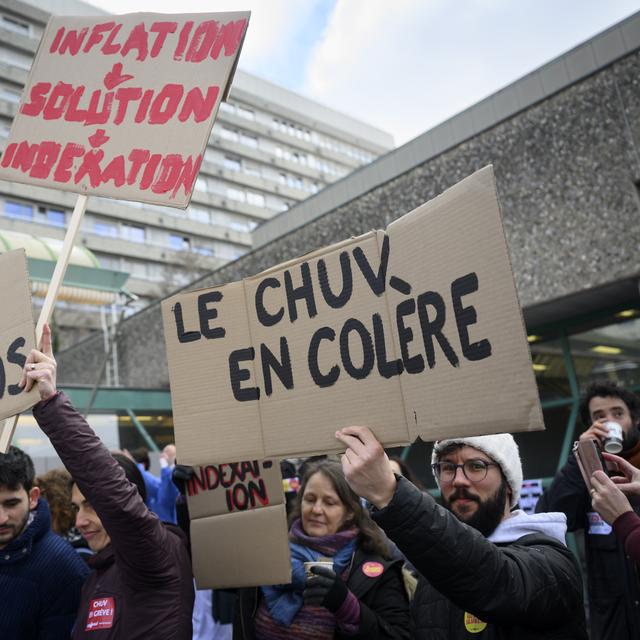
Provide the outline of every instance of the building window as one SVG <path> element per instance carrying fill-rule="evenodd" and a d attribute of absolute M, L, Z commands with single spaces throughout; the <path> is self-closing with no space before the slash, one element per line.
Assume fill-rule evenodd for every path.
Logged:
<path fill-rule="evenodd" d="M 237 131 L 230 129 L 226 127 L 222 127 L 221 132 L 221 136 L 222 138 L 232 142 L 238 142 L 239 138 Z"/>
<path fill-rule="evenodd" d="M 220 102 L 220 110 L 229 113 L 235 113 L 236 110 L 235 105 L 225 101 Z"/>
<path fill-rule="evenodd" d="M 213 248 L 201 245 L 195 245 L 193 248 L 193 252 L 197 253 L 204 256 L 214 256 L 215 252 Z"/>
<path fill-rule="evenodd" d="M 255 115 L 254 111 L 245 107 L 238 105 L 237 110 L 238 115 L 246 119 L 253 121 L 255 120 Z"/>
<path fill-rule="evenodd" d="M 206 179 L 202 177 L 198 177 L 196 180 L 196 190 L 206 192 L 208 191 L 208 187 Z"/>
<path fill-rule="evenodd" d="M 242 166 L 240 159 L 227 156 L 225 156 L 224 161 L 224 165 L 225 169 L 233 171 L 240 171 Z"/>
<path fill-rule="evenodd" d="M 4 28 L 25 35 L 30 35 L 31 27 L 29 23 L 28 23 L 6 15 L 0 15 L 0 25 Z"/>
<path fill-rule="evenodd" d="M 210 222 L 210 217 L 209 210 L 199 207 L 194 206 L 190 206 L 187 211 L 189 219 L 199 222 L 207 224 Z"/>
<path fill-rule="evenodd" d="M 121 228 L 121 233 L 122 237 L 130 241 L 134 242 L 141 243 L 145 242 L 145 231 L 144 227 L 133 225 L 127 224 L 123 224 Z"/>
<path fill-rule="evenodd" d="M 57 226 L 65 226 L 66 220 L 66 214 L 64 210 L 48 209 L 47 207 L 46 214 L 47 222 L 52 225 Z"/>
<path fill-rule="evenodd" d="M 261 177 L 262 173 L 260 168 L 258 165 L 254 165 L 245 162 L 242 166 L 243 172 L 248 175 L 256 177 Z"/>
<path fill-rule="evenodd" d="M 12 66 L 26 70 L 30 69 L 31 63 L 31 59 L 29 56 L 2 48 L 0 50 L 0 60 Z"/>
<path fill-rule="evenodd" d="M 190 250 L 191 246 L 191 242 L 188 237 L 174 234 L 170 234 L 169 239 L 169 244 L 171 248 L 176 251 Z"/>
<path fill-rule="evenodd" d="M 257 137 L 253 136 L 244 133 L 240 133 L 240 142 L 244 145 L 254 149 L 258 149 L 258 141 Z"/>
<path fill-rule="evenodd" d="M 33 206 L 23 203 L 12 201 L 4 201 L 4 211 L 7 216 L 17 218 L 29 220 L 33 220 Z"/>
<path fill-rule="evenodd" d="M 0 99 L 2 99 L 15 104 L 18 104 L 20 100 L 20 93 L 14 90 L 3 86 L 4 87 L 0 87 Z"/>
<path fill-rule="evenodd" d="M 247 202 L 252 205 L 260 207 L 265 207 L 265 199 L 264 195 L 252 192 L 247 192 Z"/>
<path fill-rule="evenodd" d="M 116 226 L 112 224 L 104 222 L 99 222 L 97 221 L 93 223 L 93 232 L 97 234 L 102 236 L 115 237 L 118 235 Z"/>
<path fill-rule="evenodd" d="M 231 187 L 227 187 L 226 191 L 227 195 L 230 199 L 242 202 L 246 201 L 246 195 L 243 190 Z"/>

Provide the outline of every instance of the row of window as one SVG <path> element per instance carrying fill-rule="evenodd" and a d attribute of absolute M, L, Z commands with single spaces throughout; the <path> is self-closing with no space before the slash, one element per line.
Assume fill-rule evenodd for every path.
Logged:
<path fill-rule="evenodd" d="M 182 234 L 166 233 L 159 229 L 153 229 L 152 239 L 144 226 L 98 218 L 89 213 L 83 220 L 83 227 L 85 231 L 105 237 L 118 238 L 137 243 L 144 243 L 154 239 L 150 244 L 159 244 L 175 250 L 189 250 L 203 255 L 234 259 L 238 256 L 239 249 L 233 247 L 229 249 L 227 243 L 192 239 Z M 67 212 L 62 209 L 10 200 L 2 200 L 2 214 L 9 217 L 61 227 L 65 226 L 67 219 Z M 250 219 L 220 211 L 212 211 L 192 206 L 187 209 L 187 216 L 191 219 L 234 229 L 243 232 L 250 232 L 255 228 L 256 222 Z"/>
<path fill-rule="evenodd" d="M 2 204 L 2 209 L 5 216 L 30 221 L 48 224 L 60 227 L 64 227 L 66 223 L 66 211 L 46 206 L 35 206 L 31 204 L 9 200 L 4 200 Z"/>
<path fill-rule="evenodd" d="M 289 120 L 273 117 L 273 124 L 278 131 L 299 139 L 312 143 L 318 146 L 356 159 L 363 163 L 371 162 L 375 157 L 372 153 L 338 140 L 311 130 Z"/>
<path fill-rule="evenodd" d="M 255 112 L 251 109 L 243 105 L 237 103 L 221 102 L 220 108 L 222 111 L 242 117 L 250 121 L 255 121 Z"/>
<path fill-rule="evenodd" d="M 261 149 L 268 153 L 273 151 L 276 157 L 295 164 L 309 167 L 333 176 L 344 176 L 348 171 L 348 169 L 339 167 L 334 163 L 299 150 L 296 150 L 281 146 L 272 147 L 272 141 L 264 139 L 260 139 L 253 135 L 237 129 L 233 129 L 225 125 L 216 130 L 223 139 L 234 143 L 238 143 L 253 149 L 258 149 L 265 145 L 269 147 Z"/>

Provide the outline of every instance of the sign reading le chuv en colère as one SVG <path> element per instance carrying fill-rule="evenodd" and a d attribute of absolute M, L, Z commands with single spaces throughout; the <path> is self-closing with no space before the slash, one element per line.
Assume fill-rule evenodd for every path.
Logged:
<path fill-rule="evenodd" d="M 385 231 L 373 231 L 279 265 L 250 278 L 210 289 L 179 293 L 162 304 L 177 444 L 183 464 L 204 464 L 251 458 L 282 457 L 340 450 L 334 435 L 336 429 L 350 424 L 368 425 L 384 445 L 406 444 L 415 440 L 544 428 L 526 335 L 517 297 L 501 220 L 492 167 L 487 166 L 431 201 L 391 223 Z"/>

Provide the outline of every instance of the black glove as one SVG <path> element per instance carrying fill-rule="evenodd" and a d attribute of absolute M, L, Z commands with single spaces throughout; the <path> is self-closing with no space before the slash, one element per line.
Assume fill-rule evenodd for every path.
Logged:
<path fill-rule="evenodd" d="M 318 566 L 313 566 L 310 571 L 315 575 L 307 577 L 306 587 L 303 593 L 304 604 L 322 606 L 335 613 L 342 605 L 348 596 L 349 591 L 345 583 L 331 570 L 326 567 Z"/>
<path fill-rule="evenodd" d="M 184 497 L 186 494 L 186 485 L 191 478 L 195 475 L 195 471 L 193 467 L 185 465 L 176 464 L 172 472 L 172 482 L 179 490 Z"/>

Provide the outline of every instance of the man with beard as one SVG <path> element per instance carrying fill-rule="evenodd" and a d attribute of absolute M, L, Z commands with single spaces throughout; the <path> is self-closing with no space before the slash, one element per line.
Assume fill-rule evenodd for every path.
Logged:
<path fill-rule="evenodd" d="M 503 434 L 452 439 L 438 442 L 434 445 L 432 470 L 441 489 L 444 507 L 438 505 L 430 495 L 421 492 L 403 477 L 394 475 L 384 450 L 367 427 L 346 427 L 335 434 L 347 448 L 342 459 L 344 472 L 353 490 L 374 505 L 373 518 L 421 574 L 412 607 L 415 636 L 418 640 L 437 640 L 466 638 L 531 640 L 536 639 L 586 639 L 580 574 L 575 560 L 565 544 L 566 521 L 563 514 L 545 514 L 530 516 L 517 509 L 522 480 L 522 469 L 517 445 L 511 435 Z"/>
<path fill-rule="evenodd" d="M 627 640 L 640 638 L 640 585 L 637 566 L 626 554 L 624 547 L 612 529 L 595 510 L 574 456 L 571 455 L 537 505 L 536 512 L 560 511 L 566 514 L 569 531 L 582 529 L 584 533 L 587 570 L 591 636 L 593 640 Z M 623 450 L 619 455 L 636 468 L 640 468 L 640 400 L 632 393 L 612 383 L 604 382 L 591 385 L 581 400 L 580 407 L 581 420 L 586 429 L 580 436 L 580 440 L 593 439 L 601 446 L 610 433 L 605 422 L 613 421 L 621 425 L 623 433 Z M 632 498 L 631 505 L 636 513 L 640 514 L 640 504 Z"/>
<path fill-rule="evenodd" d="M 52 640 L 69 638 L 79 603 L 82 584 L 89 571 L 85 563 L 70 545 L 51 531 L 51 518 L 46 501 L 40 498 L 39 488 L 34 485 L 35 473 L 31 458 L 17 447 L 10 447 L 6 454 L 0 454 L 0 639 L 17 639 Z"/>

